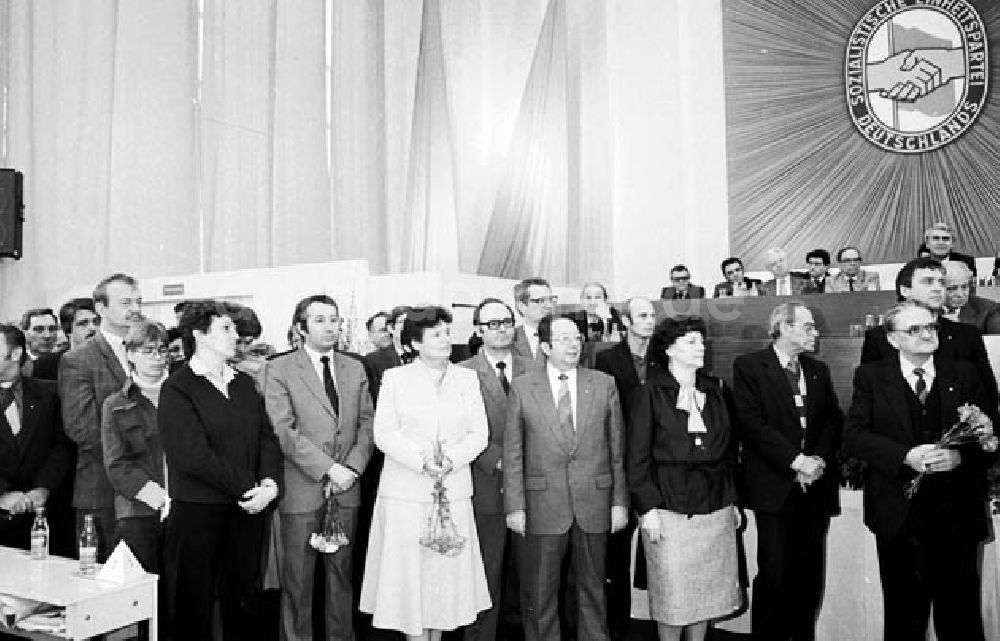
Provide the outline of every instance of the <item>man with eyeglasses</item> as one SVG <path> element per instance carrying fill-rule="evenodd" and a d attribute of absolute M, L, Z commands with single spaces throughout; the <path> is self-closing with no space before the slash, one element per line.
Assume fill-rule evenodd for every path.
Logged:
<path fill-rule="evenodd" d="M 943 356 L 937 318 L 930 309 L 912 302 L 903 302 L 886 313 L 887 336 L 895 351 L 882 360 L 862 364 L 855 373 L 853 398 L 845 429 L 846 452 L 867 463 L 864 488 L 864 521 L 875 536 L 884 604 L 884 639 L 924 639 L 932 604 L 936 637 L 942 640 L 983 641 L 978 554 L 979 545 L 988 535 L 986 470 L 997 457 L 974 444 L 942 449 L 936 445 L 942 434 L 958 421 L 958 407 L 968 402 L 979 407 L 997 424 L 996 408 L 973 365 Z M 924 475 L 913 498 L 906 497 L 906 486 L 919 475 Z"/>
<path fill-rule="evenodd" d="M 725 281 L 715 285 L 712 298 L 735 296 L 762 295 L 761 284 L 760 280 L 750 278 L 745 276 L 745 270 L 742 261 L 737 257 L 729 257 L 722 261 L 721 268 Z"/>
<path fill-rule="evenodd" d="M 765 268 L 772 273 L 773 279 L 763 282 L 762 289 L 762 294 L 766 296 L 796 296 L 800 295 L 808 279 L 801 275 L 790 271 L 788 263 L 787 254 L 783 248 L 770 248 L 765 254 Z"/>
<path fill-rule="evenodd" d="M 862 261 L 860 250 L 852 246 L 847 246 L 840 249 L 837 253 L 837 258 L 840 269 L 839 273 L 826 280 L 826 293 L 836 293 L 860 291 L 877 291 L 881 289 L 878 273 L 861 269 Z"/>
<path fill-rule="evenodd" d="M 545 361 L 545 354 L 539 347 L 538 326 L 542 318 L 552 313 L 558 300 L 557 296 L 553 295 L 549 282 L 541 278 L 529 278 L 521 281 L 514 286 L 514 297 L 516 311 L 522 316 L 523 324 L 515 329 L 512 349 L 514 354 L 531 359 L 543 365 Z"/>
<path fill-rule="evenodd" d="M 983 334 L 1000 334 L 1000 305 L 990 300 L 972 294 L 972 274 L 964 263 L 956 261 L 948 261 L 942 264 L 946 271 L 946 306 L 942 316 L 956 322 L 964 323 L 975 327 Z"/>
<path fill-rule="evenodd" d="M 931 257 L 941 262 L 948 261 L 959 261 L 966 264 L 975 277 L 977 273 L 974 257 L 952 250 L 955 237 L 954 232 L 948 224 L 943 222 L 937 222 L 926 230 L 924 236 L 924 243 L 930 253 Z"/>
<path fill-rule="evenodd" d="M 941 316 L 945 301 L 946 283 L 944 269 L 940 262 L 932 258 L 919 258 L 906 263 L 899 271 L 896 278 L 896 292 L 900 301 L 909 301 L 928 308 L 938 323 L 938 352 L 940 356 L 973 363 L 994 407 L 998 399 L 997 383 L 980 332 L 972 326 L 956 322 Z M 866 330 L 861 356 L 861 363 L 873 362 L 895 355 L 896 349 L 888 340 L 885 325 Z"/>
<path fill-rule="evenodd" d="M 386 319 L 386 328 L 391 336 L 391 344 L 376 350 L 364 356 L 364 361 L 372 373 L 374 384 L 372 391 L 373 399 L 377 405 L 378 388 L 379 389 L 383 375 L 386 370 L 406 363 L 412 360 L 412 354 L 401 345 L 401 333 L 405 316 L 410 310 L 410 306 L 400 305 L 391 309 Z"/>
<path fill-rule="evenodd" d="M 368 465 L 373 449 L 373 404 L 364 367 L 357 359 L 335 351 L 343 323 L 337 303 L 327 295 L 312 295 L 301 300 L 294 309 L 293 324 L 305 341 L 302 348 L 270 362 L 264 372 L 264 394 L 266 406 L 284 455 L 284 479 L 286 490 L 278 506 L 283 550 L 280 579 L 282 591 L 281 638 L 289 640 L 313 639 L 313 581 L 318 556 L 322 559 L 326 590 L 324 613 L 327 639 L 353 639 L 353 596 L 352 565 L 361 497 L 358 480 Z M 325 498 L 335 494 L 342 526 L 349 542 L 333 553 L 318 554 L 308 543 L 311 534 L 322 530 Z"/>
<path fill-rule="evenodd" d="M 699 298 L 704 298 L 705 294 L 704 287 L 692 284 L 690 272 L 686 266 L 680 264 L 674 266 L 670 271 L 669 275 L 672 285 L 662 288 L 660 298 L 667 300 L 679 300 Z"/>
<path fill-rule="evenodd" d="M 568 546 L 575 575 L 577 639 L 607 641 L 605 584 L 607 535 L 621 530 L 627 525 L 627 490 L 624 477 L 621 409 L 614 380 L 601 372 L 578 367 L 584 339 L 574 319 L 566 316 L 545 316 L 538 325 L 540 347 L 548 356 L 546 368 L 530 371 L 512 381 L 504 439 L 503 464 L 507 527 L 525 537 L 521 579 L 531 607 L 523 615 L 527 641 L 558 641 L 561 637 L 558 607 L 563 562 Z"/>
<path fill-rule="evenodd" d="M 473 322 L 477 334 L 483 341 L 478 354 L 460 364 L 477 372 L 488 421 L 489 443 L 472 465 L 474 515 L 492 606 L 479 614 L 477 621 L 466 630 L 464 639 L 491 641 L 497 637 L 500 613 L 507 610 L 503 603 L 504 590 L 501 580 L 505 566 L 517 576 L 519 567 L 507 544 L 508 537 L 503 498 L 503 440 L 511 381 L 539 365 L 534 361 L 512 353 L 515 320 L 513 310 L 499 298 L 485 298 L 473 311 Z"/>
<path fill-rule="evenodd" d="M 611 348 L 597 352 L 594 368 L 611 376 L 615 381 L 622 410 L 623 431 L 629 423 L 630 403 L 634 392 L 646 379 L 648 346 L 657 322 L 656 312 L 651 301 L 644 297 L 634 297 L 626 300 L 622 320 L 626 328 L 626 337 Z M 628 526 L 623 530 L 608 537 L 607 562 L 607 591 L 609 629 L 612 639 L 626 638 L 631 620 L 631 591 L 630 578 L 632 534 L 635 528 L 635 521 L 630 518 Z M 627 438 L 623 432 L 623 443 L 627 442 Z"/>
<path fill-rule="evenodd" d="M 80 347 L 64 354 L 59 360 L 58 383 L 64 426 L 67 434 L 77 445 L 77 465 L 74 485 L 73 504 L 77 512 L 77 535 L 82 528 L 85 514 L 93 514 L 98 536 L 98 560 L 103 563 L 117 538 L 113 490 L 105 470 L 101 438 L 102 405 L 108 396 L 124 388 L 127 381 L 129 368 L 124 341 L 131 323 L 142 320 L 141 307 L 142 300 L 137 280 L 130 275 L 115 273 L 101 280 L 94 289 L 93 298 L 96 311 L 101 320 L 97 333 Z"/>
<path fill-rule="evenodd" d="M 825 582 L 825 547 L 830 518 L 840 513 L 837 453 L 840 446 L 843 419 L 827 364 L 813 357 L 818 335 L 812 313 L 800 302 L 789 302 L 774 307 L 769 318 L 769 330 L 774 344 L 762 350 L 737 357 L 733 366 L 733 396 L 742 431 L 741 472 L 744 490 L 743 505 L 753 510 L 756 522 L 758 572 L 753 584 L 752 623 L 754 638 L 781 641 L 815 639 L 815 625 Z"/>

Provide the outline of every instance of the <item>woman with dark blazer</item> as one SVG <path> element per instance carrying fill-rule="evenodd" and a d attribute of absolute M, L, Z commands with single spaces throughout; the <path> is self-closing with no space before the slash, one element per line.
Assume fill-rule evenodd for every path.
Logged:
<path fill-rule="evenodd" d="M 264 510 L 278 498 L 281 481 L 281 452 L 262 400 L 250 376 L 234 371 L 226 361 L 234 356 L 237 338 L 234 322 L 224 306 L 213 301 L 195 301 L 186 306 L 180 321 L 188 362 L 168 379 L 161 389 L 158 419 L 169 471 L 168 485 L 172 509 L 166 529 L 166 561 L 176 567 L 171 589 L 175 620 L 174 639 L 211 640 L 215 585 L 221 585 L 220 597 L 223 634 L 228 639 L 253 639 L 262 636 L 254 600 L 256 580 L 259 572 L 264 529 Z"/>
<path fill-rule="evenodd" d="M 643 547 L 647 559 L 650 612 L 658 627 L 659 640 L 704 640 L 709 621 L 734 612 L 742 604 L 738 575 L 736 489 L 734 475 L 735 451 L 727 399 L 720 380 L 703 373 L 705 323 L 694 317 L 662 320 L 651 339 L 648 354 L 650 362 L 646 383 L 635 393 L 631 410 L 627 457 L 628 482 L 635 510 L 639 514 Z"/>

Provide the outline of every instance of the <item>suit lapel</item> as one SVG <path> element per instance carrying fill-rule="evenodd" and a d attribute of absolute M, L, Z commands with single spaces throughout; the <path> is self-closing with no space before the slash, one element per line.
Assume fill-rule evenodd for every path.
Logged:
<path fill-rule="evenodd" d="M 575 450 L 581 441 L 584 428 L 591 423 L 591 415 L 593 411 L 594 385 L 593 378 L 584 369 L 577 368 L 577 391 L 576 412 L 574 417 L 575 433 L 575 440 L 573 449 Z"/>
<path fill-rule="evenodd" d="M 572 452 L 574 444 L 564 438 L 561 428 L 556 404 L 546 371 L 542 371 L 536 376 L 532 386 L 534 398 L 536 402 L 542 410 L 544 416 L 543 420 L 552 433 L 557 443 L 568 453 Z"/>
<path fill-rule="evenodd" d="M 353 416 L 357 414 L 357 410 L 354 406 L 356 397 L 352 394 L 346 392 L 349 390 L 354 390 L 358 388 L 360 381 L 357 380 L 354 372 L 348 366 L 348 360 L 350 357 L 337 353 L 333 353 L 333 358 L 336 374 L 335 384 L 338 392 L 339 412 L 339 416 Z"/>
<path fill-rule="evenodd" d="M 907 382 L 903 377 L 898 365 L 898 359 L 890 357 L 883 361 L 883 388 L 889 404 L 895 414 L 901 429 L 901 434 L 904 438 L 906 443 L 911 445 L 915 442 L 907 398 L 907 394 L 911 391 Z"/>
<path fill-rule="evenodd" d="M 934 361 L 936 376 L 934 383 L 936 385 L 941 403 L 941 422 L 942 434 L 948 431 L 957 420 L 957 409 L 961 402 L 968 400 L 958 397 L 962 391 L 956 376 L 947 363 L 941 359 L 935 357 Z"/>
<path fill-rule="evenodd" d="M 304 349 L 299 349 L 295 355 L 297 368 L 300 380 L 311 391 L 327 413 L 336 419 L 336 416 L 331 405 L 322 382 L 317 375 L 316 371 L 309 356 Z"/>
<path fill-rule="evenodd" d="M 820 398 L 821 392 L 821 386 L 818 373 L 818 369 L 812 359 L 800 358 L 801 365 L 806 384 L 806 398 L 805 400 L 807 421 L 806 419 L 807 432 L 810 431 L 814 423 L 813 418 L 816 412 L 815 407 L 816 400 Z"/>
<path fill-rule="evenodd" d="M 20 440 L 20 446 L 22 451 L 27 451 L 37 431 L 37 426 L 39 418 L 38 414 L 38 410 L 40 403 L 40 398 L 35 387 L 31 385 L 29 381 L 22 381 L 22 408 L 20 416 L 21 423 Z"/>
<path fill-rule="evenodd" d="M 110 369 L 118 381 L 120 385 L 124 386 L 127 377 L 121 363 L 101 331 L 98 331 L 95 336 L 96 340 L 95 343 L 99 352 L 104 359 L 108 368 Z"/>
<path fill-rule="evenodd" d="M 798 422 L 799 419 L 799 410 L 795 407 L 794 396 L 798 391 L 792 389 L 791 384 L 785 371 L 778 360 L 777 355 L 772 348 L 766 348 L 766 354 L 761 363 L 771 384 L 775 390 L 781 390 L 779 396 L 789 412 L 793 414 Z"/>
<path fill-rule="evenodd" d="M 484 352 L 480 351 L 475 358 L 474 365 L 479 374 L 484 389 L 487 395 L 497 403 L 506 403 L 506 395 L 500 382 L 499 377 L 495 369 L 487 358 Z"/>

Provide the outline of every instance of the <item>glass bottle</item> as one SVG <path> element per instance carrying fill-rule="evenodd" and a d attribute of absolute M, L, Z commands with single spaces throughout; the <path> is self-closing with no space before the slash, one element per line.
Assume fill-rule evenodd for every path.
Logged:
<path fill-rule="evenodd" d="M 92 514 L 86 514 L 84 517 L 84 525 L 79 540 L 79 551 L 80 571 L 83 576 L 90 576 L 96 574 L 97 568 L 97 554 L 98 540 Z"/>
<path fill-rule="evenodd" d="M 49 528 L 45 514 L 45 510 L 44 506 L 39 506 L 35 508 L 35 518 L 30 531 L 30 554 L 32 560 L 44 560 L 48 558 L 50 534 Z"/>

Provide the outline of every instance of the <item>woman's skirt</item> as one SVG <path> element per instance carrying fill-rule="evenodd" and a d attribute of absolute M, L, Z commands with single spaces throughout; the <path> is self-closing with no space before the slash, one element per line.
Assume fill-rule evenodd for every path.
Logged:
<path fill-rule="evenodd" d="M 488 609 L 491 605 L 470 498 L 451 500 L 451 516 L 460 535 L 465 537 L 465 544 L 459 554 L 449 557 L 422 546 L 419 542 L 432 502 L 414 502 L 379 496 L 376 500 L 367 551 L 365 571 L 360 598 L 360 610 L 373 614 L 373 625 L 378 628 L 398 630 L 410 635 L 419 635 L 426 629 L 449 630 L 472 623 L 479 612 Z"/>
<path fill-rule="evenodd" d="M 647 563 L 650 616 L 658 622 L 678 626 L 719 618 L 732 613 L 741 606 L 741 592 L 738 573 L 737 532 L 737 519 L 735 507 L 728 506 L 709 514 L 688 516 L 665 510 L 658 510 L 662 539 L 656 543 L 651 543 L 643 529 L 642 538 Z"/>

